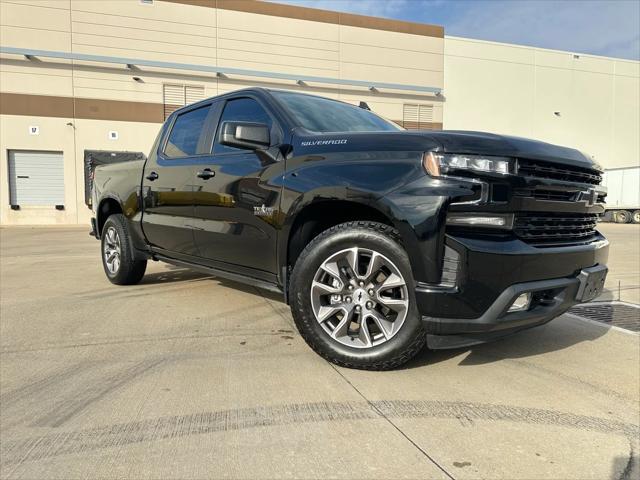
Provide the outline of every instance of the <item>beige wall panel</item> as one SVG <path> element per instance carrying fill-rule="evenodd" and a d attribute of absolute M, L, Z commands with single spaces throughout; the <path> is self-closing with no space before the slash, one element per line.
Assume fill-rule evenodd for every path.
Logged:
<path fill-rule="evenodd" d="M 309 49 L 301 47 L 257 42 L 252 40 L 242 41 L 223 39 L 218 39 L 218 46 L 220 51 L 224 50 L 237 52 L 237 56 L 241 58 L 248 53 L 256 53 L 282 56 L 293 61 L 297 58 L 307 59 L 309 61 L 320 60 L 324 62 L 329 62 L 337 67 L 338 63 L 338 55 L 333 51 L 314 49 Z"/>
<path fill-rule="evenodd" d="M 215 25 L 217 9 L 211 8 L 158 1 L 150 5 L 144 4 L 137 0 L 71 0 L 71 8 L 76 11 L 90 12 L 118 16 L 158 20 L 167 23 L 178 23 L 190 25 Z"/>
<path fill-rule="evenodd" d="M 411 68 L 415 69 L 433 71 L 443 71 L 443 54 L 424 53 L 400 50 L 402 49 L 376 47 L 348 44 L 342 44 L 341 49 L 340 60 L 344 63 L 366 64 L 387 67 Z"/>
<path fill-rule="evenodd" d="M 212 36 L 202 36 L 187 34 L 172 33 L 163 31 L 143 30 L 126 27 L 119 27 L 108 25 L 98 25 L 81 22 L 73 22 L 74 42 L 79 34 L 84 34 L 96 38 L 113 38 L 126 39 L 130 41 L 160 42 L 175 45 L 181 45 L 201 47 L 215 48 L 216 44 L 216 39 Z"/>
<path fill-rule="evenodd" d="M 252 57 L 254 59 L 239 60 L 234 52 L 223 51 L 219 51 L 218 58 L 218 65 L 222 67 L 238 68 L 249 70 L 256 70 L 268 72 L 284 73 L 331 77 L 338 77 L 338 71 L 333 68 L 330 69 L 311 66 L 306 66 L 298 64 L 294 66 L 290 63 L 286 63 L 286 59 L 274 58 L 274 63 L 264 63 L 265 59 L 262 55 L 256 55 Z M 256 82 L 262 80 L 256 79 Z"/>
<path fill-rule="evenodd" d="M 69 11 L 70 5 L 70 0 L 9 0 L 11 3 L 16 4 L 31 6 L 40 7 L 40 8 L 45 7 L 53 9 L 60 9 Z M 0 0 L 3 2 L 8 0 Z"/>
<path fill-rule="evenodd" d="M 192 45 L 177 44 L 145 40 L 134 40 L 112 36 L 110 37 L 73 33 L 73 43 L 74 47 L 77 45 L 107 47 L 120 50 L 126 55 L 131 56 L 130 51 L 136 51 L 138 56 L 146 54 L 146 52 L 157 53 L 164 53 L 172 55 L 176 62 L 176 56 L 188 55 L 198 57 L 215 58 L 215 48 Z"/>
<path fill-rule="evenodd" d="M 256 44 L 267 45 L 272 45 L 295 46 L 306 49 L 311 50 L 327 51 L 335 53 L 339 52 L 339 42 L 302 37 L 293 35 L 270 33 L 265 33 L 248 31 L 232 28 L 226 28 L 218 27 L 218 41 L 225 39 L 238 41 L 252 46 Z"/>
<path fill-rule="evenodd" d="M 537 138 L 553 143 L 571 146 L 576 142 L 573 124 L 575 120 L 571 111 L 573 78 L 574 74 L 571 70 L 545 67 L 536 68 L 535 97 L 535 113 L 533 131 Z M 560 117 L 556 116 L 554 112 L 560 112 Z"/>
<path fill-rule="evenodd" d="M 464 39 L 456 37 L 447 37 L 445 41 L 445 47 L 444 51 L 446 56 L 456 56 L 474 58 L 480 58 L 486 60 L 492 60 L 502 62 L 533 64 L 535 57 L 534 49 L 516 45 L 501 44 L 469 39 Z"/>
<path fill-rule="evenodd" d="M 350 44 L 370 46 L 386 46 L 403 50 L 440 54 L 443 54 L 444 42 L 443 38 L 409 34 L 356 27 L 344 26 L 340 27 L 340 39 L 343 44 Z"/>
<path fill-rule="evenodd" d="M 572 69 L 574 63 L 573 54 L 566 52 L 560 52 L 547 50 L 535 49 L 535 64 L 539 66 L 560 68 L 563 69 Z"/>
<path fill-rule="evenodd" d="M 176 62 L 176 54 L 149 52 L 132 49 L 128 50 L 103 46 L 89 46 L 74 44 L 74 53 L 78 53 L 96 55 L 112 56 L 133 59 L 153 60 L 172 63 Z M 215 65 L 215 56 L 209 57 L 198 57 L 190 55 L 179 55 L 179 62 L 183 63 L 199 65 Z M 95 65 L 103 65 L 106 67 L 113 67 L 115 64 L 101 64 L 96 62 Z"/>
<path fill-rule="evenodd" d="M 3 180 L 0 184 L 0 224 L 60 224 L 77 223 L 77 203 L 75 191 L 76 173 L 75 161 L 73 151 L 73 128 L 65 124 L 71 119 L 44 117 L 35 117 L 4 115 L 0 115 L 0 176 Z M 8 150 L 33 150 L 62 151 L 64 156 L 65 210 L 57 211 L 53 206 L 41 207 L 23 207 L 18 211 L 14 211 L 9 208 L 9 183 L 4 180 L 8 178 Z M 36 136 L 29 134 L 28 128 L 33 125 L 40 127 L 40 134 Z"/>
<path fill-rule="evenodd" d="M 215 22 L 204 25 L 185 25 L 181 23 L 174 23 L 166 20 L 162 21 L 143 18 L 137 18 L 125 17 L 117 15 L 108 15 L 97 13 L 73 10 L 72 17 L 74 28 L 76 24 L 113 26 L 130 29 L 142 32 L 164 32 L 180 34 L 187 33 L 192 36 L 198 36 L 215 37 L 216 33 Z"/>
<path fill-rule="evenodd" d="M 300 56 L 289 56 L 284 54 L 276 53 L 242 52 L 220 48 L 218 48 L 218 55 L 219 65 L 224 66 L 229 66 L 229 60 L 247 62 L 255 66 L 251 69 L 262 70 L 261 64 L 265 64 L 276 65 L 280 66 L 280 72 L 289 72 L 293 73 L 297 71 L 299 67 L 321 71 L 333 71 L 334 77 L 339 71 L 339 63 L 334 61 L 308 58 Z"/>
<path fill-rule="evenodd" d="M 616 59 L 615 62 L 615 71 L 616 75 L 621 76 L 627 76 L 636 78 L 640 78 L 640 62 L 635 62 Z"/>
<path fill-rule="evenodd" d="M 117 89 L 124 88 L 130 91 L 139 91 L 147 93 L 152 93 L 161 95 L 153 101 L 156 102 L 162 102 L 162 84 L 183 84 L 203 86 L 213 88 L 217 88 L 217 80 L 213 75 L 207 76 L 173 75 L 154 72 L 150 73 L 143 70 L 139 71 L 132 71 L 121 69 L 120 71 L 103 69 L 85 70 L 79 71 L 76 69 L 74 73 L 75 85 L 76 87 Z M 136 76 L 141 78 L 144 83 L 135 82 L 131 77 Z"/>
<path fill-rule="evenodd" d="M 619 167 L 640 165 L 640 79 L 637 75 L 635 78 L 625 77 L 615 77 L 613 108 L 614 113 L 612 147 L 610 154 L 612 161 Z"/>
<path fill-rule="evenodd" d="M 220 9 L 218 12 L 218 27 L 226 29 L 237 29 L 245 31 L 249 31 L 261 33 L 267 33 L 276 32 L 296 37 L 329 41 L 339 41 L 339 26 L 334 24 L 316 22 L 264 15 L 225 10 Z"/>
<path fill-rule="evenodd" d="M 578 58 L 574 58 L 573 68 L 576 70 L 595 73 L 615 74 L 615 61 L 610 58 L 583 55 L 579 55 Z"/>
<path fill-rule="evenodd" d="M 4 92 L 21 93 L 26 93 L 36 95 L 72 96 L 72 82 L 70 76 L 46 75 L 20 72 L 0 71 L 0 90 Z"/>
<path fill-rule="evenodd" d="M 534 97 L 533 99 L 534 67 L 515 63 L 498 64 L 494 62 L 449 56 L 445 56 L 446 82 L 445 86 L 444 129 L 479 130 L 525 136 L 531 136 L 532 132 Z"/>
<path fill-rule="evenodd" d="M 443 87 L 444 76 L 443 72 L 437 72 L 398 67 L 391 69 L 387 67 L 374 65 L 366 65 L 343 63 L 341 66 L 341 78 L 355 80 L 370 81 L 374 86 L 376 81 L 418 85 L 435 87 L 439 88 Z"/>
<path fill-rule="evenodd" d="M 609 75 L 584 72 L 575 72 L 571 95 L 572 107 L 570 111 L 574 132 L 574 147 L 594 156 L 599 162 L 609 163 L 612 147 L 613 105 L 612 98 L 613 78 Z"/>
<path fill-rule="evenodd" d="M 70 33 L 57 31 L 37 30 L 13 27 L 11 26 L 3 26 L 0 29 L 0 45 L 4 46 L 17 47 L 29 49 L 53 50 L 64 51 L 70 51 L 71 39 Z"/>
<path fill-rule="evenodd" d="M 22 5 L 11 3 L 3 2 L 0 2 L 0 22 L 3 26 L 27 27 L 30 29 L 55 30 L 57 31 L 68 32 L 70 28 L 70 17 L 68 8 L 63 9 L 46 7 L 34 5 Z M 25 31 L 25 36 L 30 34 Z"/>

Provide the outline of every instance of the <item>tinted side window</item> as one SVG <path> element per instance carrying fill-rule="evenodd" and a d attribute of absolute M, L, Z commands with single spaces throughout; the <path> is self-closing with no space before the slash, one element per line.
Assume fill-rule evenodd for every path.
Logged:
<path fill-rule="evenodd" d="M 208 150 L 201 140 L 204 136 L 204 126 L 210 110 L 210 106 L 205 106 L 179 115 L 175 121 L 164 150 L 165 154 L 170 157 L 182 157 L 208 153 Z"/>
<path fill-rule="evenodd" d="M 272 119 L 262 106 L 256 100 L 249 98 L 239 98 L 228 101 L 226 104 L 218 125 L 218 132 L 214 149 L 214 153 L 237 152 L 243 150 L 219 144 L 219 137 L 221 130 L 221 125 L 226 121 L 242 121 L 262 123 L 267 124 L 271 129 L 272 123 Z"/>

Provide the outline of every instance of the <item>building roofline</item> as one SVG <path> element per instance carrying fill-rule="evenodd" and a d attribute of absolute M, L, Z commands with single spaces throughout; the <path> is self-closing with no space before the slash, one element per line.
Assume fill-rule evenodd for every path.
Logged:
<path fill-rule="evenodd" d="M 511 43 L 467 37 L 465 37 L 454 35 L 445 35 L 444 39 L 467 41 L 477 43 L 525 49 L 548 52 L 560 54 L 578 55 L 582 57 L 592 58 L 634 64 L 639 64 L 640 61 L 631 59 L 586 53 L 579 51 L 574 51 L 555 49 L 532 45 Z"/>
<path fill-rule="evenodd" d="M 444 38 L 444 26 L 434 25 L 347 13 L 286 4 L 273 3 L 269 1 L 251 0 L 159 0 L 167 2 L 204 7 L 289 18 L 341 25 L 402 33 L 440 38 Z"/>

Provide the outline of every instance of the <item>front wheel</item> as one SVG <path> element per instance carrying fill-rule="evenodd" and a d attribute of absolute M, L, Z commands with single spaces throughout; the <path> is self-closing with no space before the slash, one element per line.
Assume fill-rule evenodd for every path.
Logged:
<path fill-rule="evenodd" d="M 292 313 L 298 329 L 305 340 L 317 353 L 336 364 L 352 368 L 383 370 L 398 367 L 416 355 L 425 344 L 426 336 L 416 307 L 413 279 L 408 257 L 399 242 L 398 232 L 390 226 L 374 222 L 357 221 L 337 225 L 318 235 L 302 252 L 295 265 L 290 283 Z"/>
<path fill-rule="evenodd" d="M 128 230 L 128 226 L 123 215 L 119 214 L 108 216 L 101 233 L 101 239 L 102 261 L 104 270 L 107 277 L 112 283 L 119 285 L 129 285 L 138 283 L 143 278 L 147 264 L 146 260 L 137 260 L 132 249 Z"/>

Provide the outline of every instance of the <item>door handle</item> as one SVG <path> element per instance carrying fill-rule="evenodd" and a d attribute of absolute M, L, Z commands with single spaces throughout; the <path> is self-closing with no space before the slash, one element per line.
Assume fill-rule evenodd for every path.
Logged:
<path fill-rule="evenodd" d="M 197 173 L 196 176 L 205 180 L 211 178 L 215 176 L 215 171 L 213 171 L 209 168 L 205 168 L 205 169 Z"/>
<path fill-rule="evenodd" d="M 149 180 L 150 181 L 154 181 L 159 178 L 159 175 L 155 172 L 150 172 L 145 178 Z"/>

